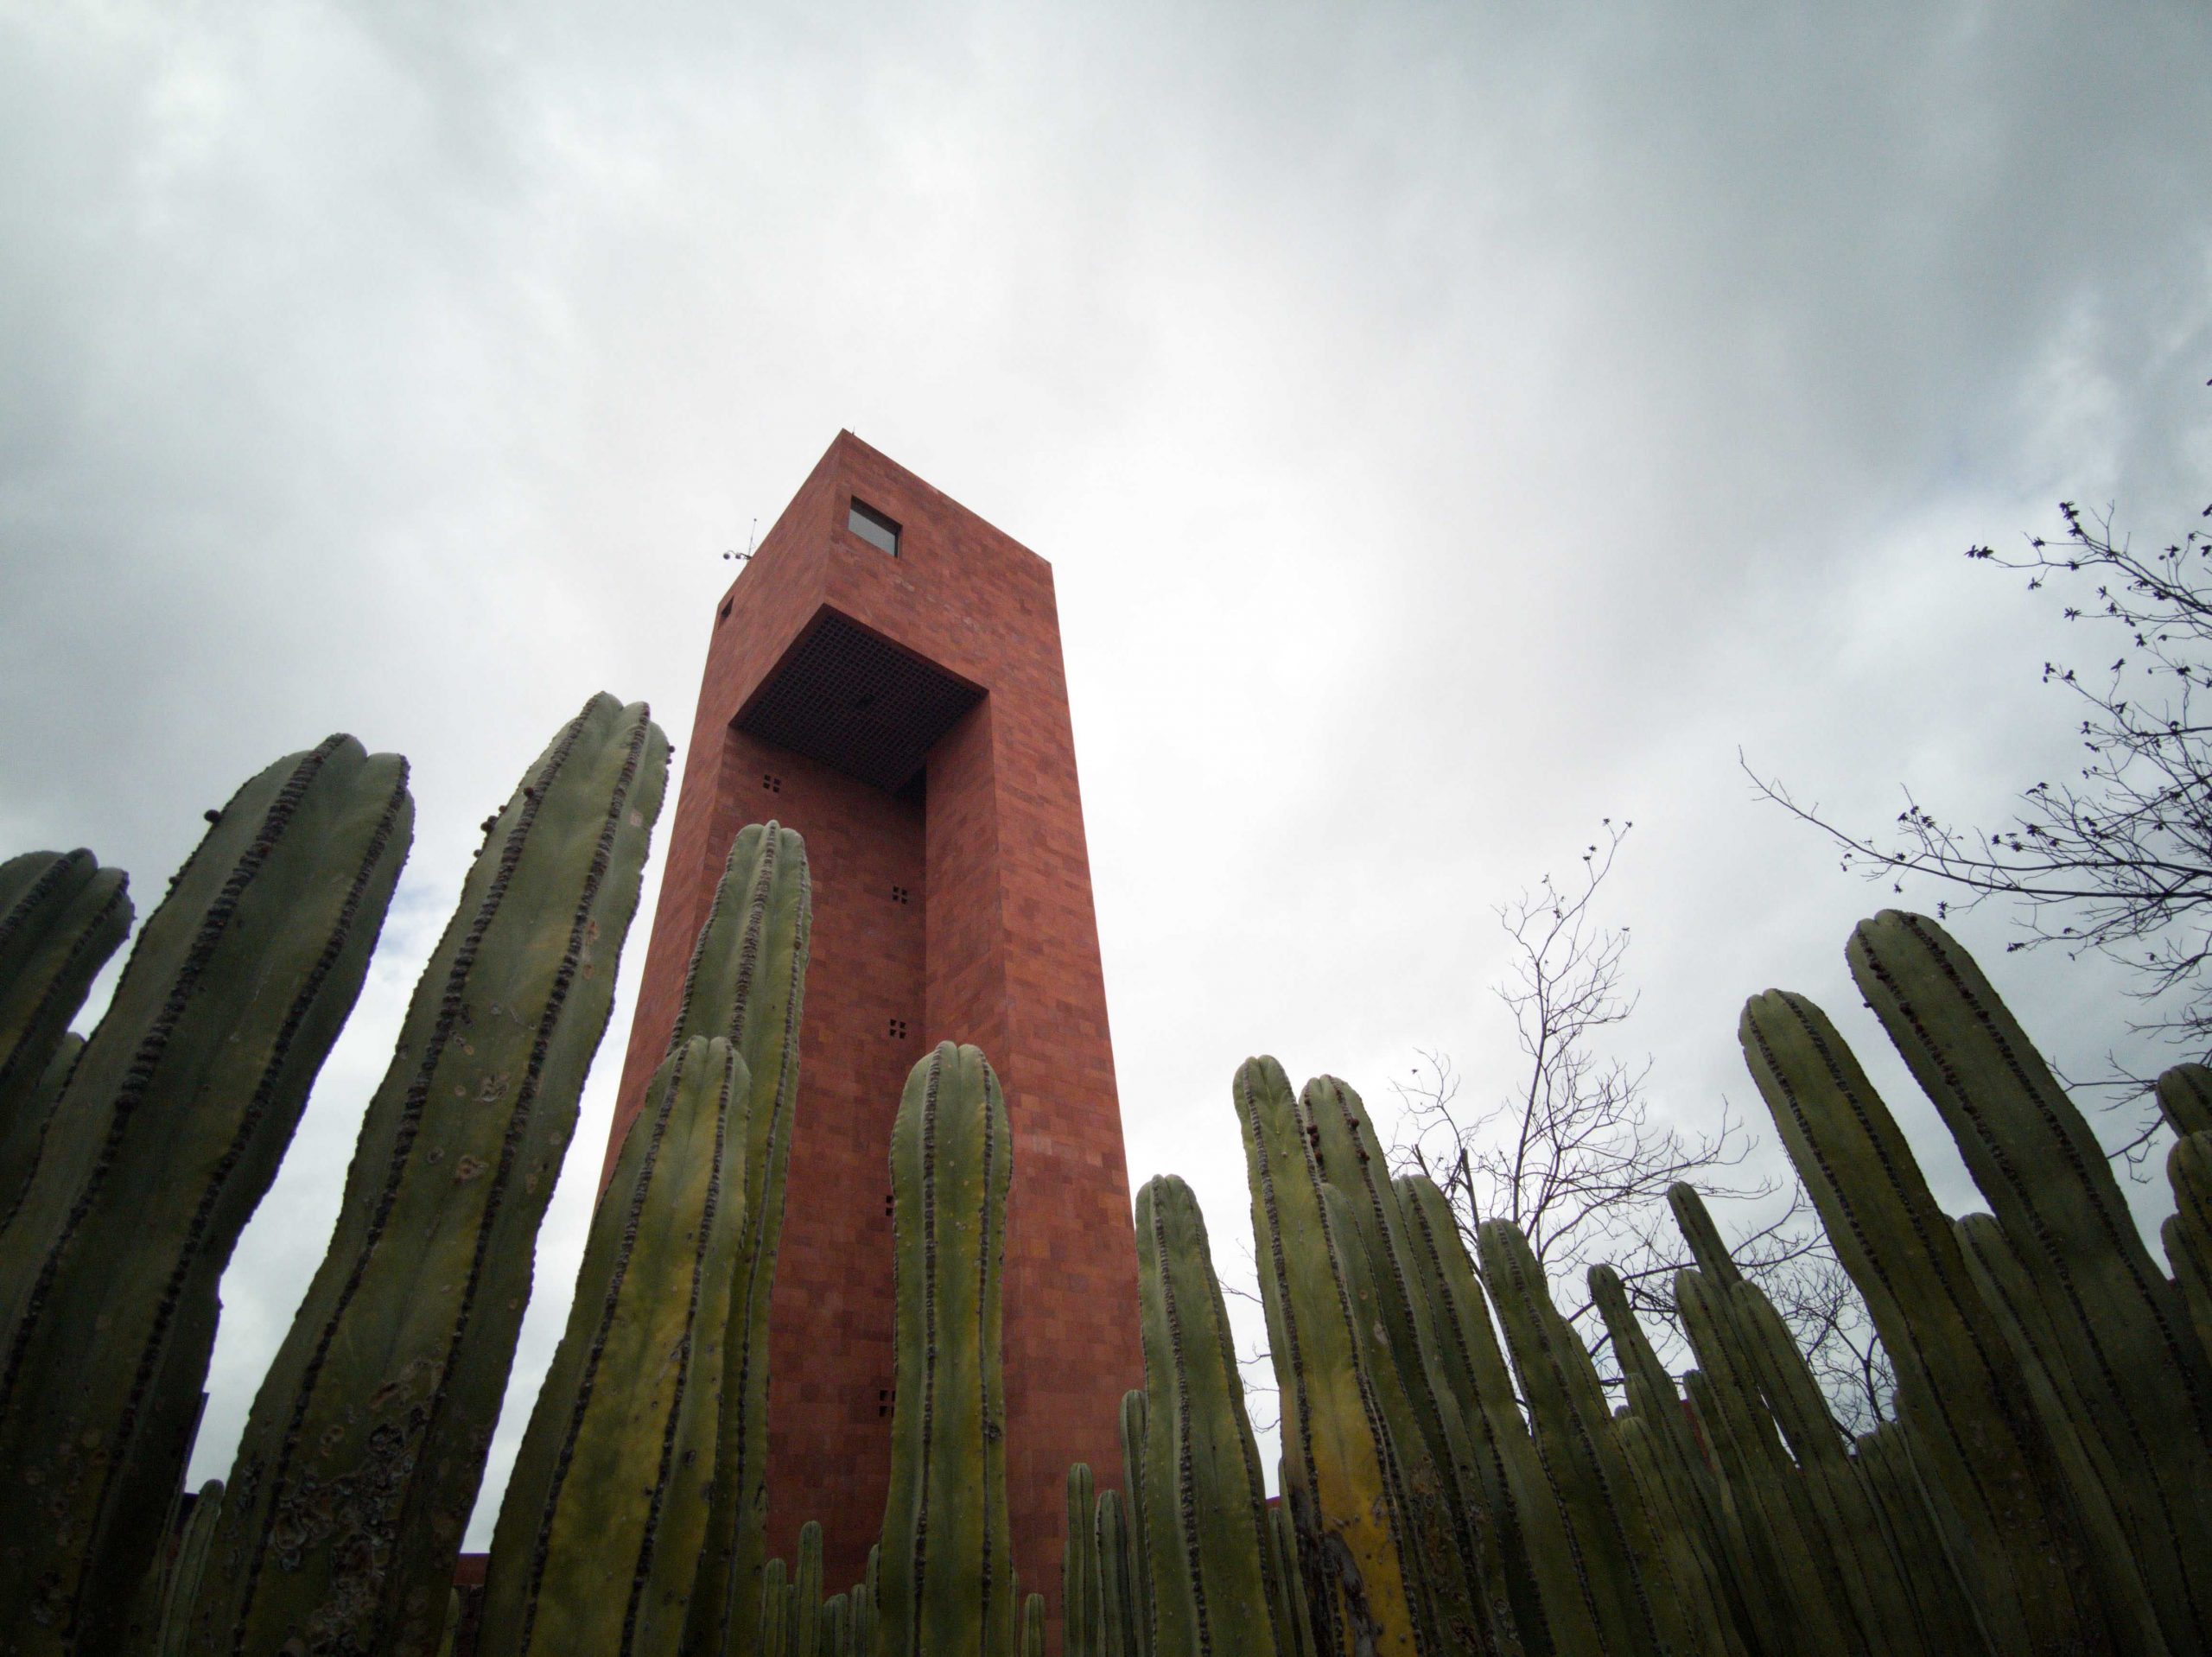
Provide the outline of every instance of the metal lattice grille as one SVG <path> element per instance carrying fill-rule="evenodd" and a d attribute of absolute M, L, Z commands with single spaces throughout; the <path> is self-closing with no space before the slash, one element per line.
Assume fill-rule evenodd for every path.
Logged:
<path fill-rule="evenodd" d="M 929 749 L 983 694 L 976 688 L 869 633 L 836 613 L 828 612 L 741 716 L 740 729 L 894 792 L 918 771 Z"/>

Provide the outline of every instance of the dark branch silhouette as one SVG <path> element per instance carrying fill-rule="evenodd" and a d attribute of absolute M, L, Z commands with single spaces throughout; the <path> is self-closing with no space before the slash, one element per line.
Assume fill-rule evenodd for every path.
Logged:
<path fill-rule="evenodd" d="M 1904 892 L 1907 877 L 1926 877 L 1949 889 L 1937 915 L 2000 898 L 2016 904 L 2023 936 L 2007 945 L 2010 951 L 2056 944 L 2072 956 L 2092 950 L 2127 968 L 2142 1013 L 2132 1030 L 2201 1060 L 2212 1046 L 2212 724 L 2199 720 L 2196 699 L 2212 682 L 2212 539 L 2197 528 L 2152 553 L 2141 553 L 2113 529 L 2111 511 L 2092 515 L 2065 501 L 2056 538 L 2031 537 L 2018 555 L 1974 546 L 1967 557 L 2026 575 L 2031 592 L 2051 583 L 2069 592 L 2061 614 L 2114 640 L 2111 663 L 2092 671 L 2047 661 L 2042 680 L 2078 700 L 2083 763 L 2075 777 L 2024 787 L 2002 823 L 1968 827 L 1926 809 L 1909 790 L 1896 822 L 1881 832 L 1847 828 L 1796 800 L 1779 779 L 1761 775 L 1738 756 L 1759 795 L 1824 833 L 1843 848 L 1842 865 Z M 2119 1142 L 2108 1152 L 2139 1173 L 2162 1133 L 2145 1077 L 2108 1054 L 2106 1076 L 2074 1084 L 2119 1114 Z"/>
<path fill-rule="evenodd" d="M 1432 1050 L 1395 1087 L 1404 1108 L 1397 1153 L 1401 1165 L 1426 1172 L 1445 1190 L 1471 1253 L 1480 1220 L 1508 1218 L 1525 1233 L 1560 1305 L 1605 1365 L 1610 1349 L 1584 1281 L 1590 1265 L 1611 1264 L 1662 1354 L 1682 1359 L 1686 1351 L 1674 1305 L 1673 1277 L 1691 1261 L 1665 1201 L 1669 1187 L 1683 1181 L 1722 1206 L 1759 1204 L 1766 1215 L 1730 1245 L 1740 1268 L 1767 1292 L 1808 1352 L 1842 1419 L 1862 1429 L 1889 1405 L 1888 1369 L 1856 1294 L 1834 1258 L 1801 1189 L 1747 1171 L 1756 1139 L 1724 1099 L 1713 1127 L 1692 1132 L 1656 1114 L 1645 1091 L 1650 1061 L 1630 1063 L 1604 1051 L 1603 1043 L 1633 1012 L 1637 997 L 1623 983 L 1630 929 L 1603 924 L 1593 905 L 1631 824 L 1605 820 L 1603 838 L 1582 853 L 1580 878 L 1562 887 L 1548 876 L 1497 912 L 1513 951 L 1510 978 L 1496 988 L 1516 1027 L 1522 1060 L 1512 1085 L 1487 1104 L 1468 1102 L 1450 1057 Z"/>

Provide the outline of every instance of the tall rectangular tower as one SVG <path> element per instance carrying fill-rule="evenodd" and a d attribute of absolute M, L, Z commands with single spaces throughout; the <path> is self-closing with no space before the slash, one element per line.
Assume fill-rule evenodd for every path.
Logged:
<path fill-rule="evenodd" d="M 1015 1142 L 1004 1282 L 1009 1504 L 1021 1580 L 1056 1598 L 1066 1466 L 1087 1460 L 1104 1487 L 1118 1484 L 1117 1403 L 1142 1378 L 1129 1196 L 1051 569 L 1047 562 L 849 434 L 841 432 L 719 605 L 607 1152 L 608 1169 L 672 1031 L 688 962 L 733 839 L 746 823 L 773 818 L 801 832 L 810 855 L 815 912 L 785 1220 L 771 1315 L 769 1551 L 790 1557 L 804 1521 L 823 1521 L 830 1585 L 856 1581 L 881 1525 L 887 1482 L 893 1311 L 888 1166 L 890 1130 L 907 1070 L 940 1039 L 980 1045 L 1001 1078 Z"/>

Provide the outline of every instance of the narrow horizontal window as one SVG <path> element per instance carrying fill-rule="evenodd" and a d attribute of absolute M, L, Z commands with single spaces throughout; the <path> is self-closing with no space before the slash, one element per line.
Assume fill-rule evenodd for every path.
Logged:
<path fill-rule="evenodd" d="M 852 532 L 893 557 L 899 554 L 900 525 L 855 498 L 849 503 L 849 528 Z"/>

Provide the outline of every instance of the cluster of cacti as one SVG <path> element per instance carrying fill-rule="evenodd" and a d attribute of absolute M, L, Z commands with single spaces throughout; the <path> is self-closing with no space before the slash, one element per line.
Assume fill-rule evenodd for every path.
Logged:
<path fill-rule="evenodd" d="M 741 1642 L 735 1649 L 760 1653 L 765 1657 L 871 1657 L 876 1647 L 875 1589 L 880 1568 L 880 1548 L 871 1548 L 865 1578 L 848 1590 L 823 1597 L 823 1535 L 819 1524 L 808 1521 L 799 1533 L 797 1571 L 792 1573 L 780 1557 L 764 1563 L 760 1613 L 751 1646 Z"/>
<path fill-rule="evenodd" d="M 1671 1286 L 1695 1368 L 1671 1374 L 1608 1268 L 1588 1281 L 1618 1376 L 1604 1380 L 1518 1229 L 1488 1221 L 1469 1251 L 1446 1196 L 1424 1177 L 1396 1177 L 1358 1095 L 1331 1076 L 1296 1089 L 1274 1059 L 1250 1059 L 1234 1078 L 1268 1336 L 1282 1405 L 1282 1457 L 1270 1500 L 1203 1217 L 1187 1185 L 1162 1176 L 1137 1193 L 1133 1238 L 1145 1384 L 1122 1400 L 1119 1468 L 1069 1470 L 1057 1606 L 1018 1584 L 1009 1518 L 1000 1296 L 1014 1146 L 1004 1096 L 981 1052 L 945 1042 L 912 1069 L 891 1137 L 896 1368 L 884 1527 L 862 1582 L 828 1593 L 819 1526 L 798 1533 L 794 1564 L 766 1557 L 767 1326 L 792 1128 L 810 899 L 804 848 L 775 823 L 740 834 L 693 958 L 674 1032 L 598 1203 L 565 1333 L 531 1417 L 497 1525 L 480 1613 L 463 1617 L 454 1572 L 526 1303 L 535 1240 L 607 1013 L 669 752 L 644 711 L 599 697 L 564 729 L 496 816 L 365 1114 L 331 1247 L 254 1404 L 229 1481 L 181 1494 L 215 1324 L 217 1283 L 359 986 L 410 837 L 404 765 L 338 738 L 255 778 L 222 812 L 145 927 L 105 1017 L 82 1041 L 66 1029 L 130 920 L 122 876 L 80 852 L 0 864 L 0 1649 L 37 1654 L 576 1654 L 578 1657 L 1042 1657 L 1055 1630 L 1063 1657 L 1537 1657 L 2208 1651 L 2212 1636 L 2212 1070 L 2181 1066 L 2158 1089 L 2174 1132 L 2166 1276 L 2142 1241 L 2093 1134 L 1974 964 L 1931 921 L 1885 912 L 1853 936 L 1852 976 L 1952 1133 L 1993 1212 L 1955 1220 L 1939 1210 L 1901 1133 L 1832 1024 L 1802 996 L 1753 997 L 1739 1031 L 1748 1067 L 1897 1371 L 1896 1418 L 1854 1439 L 1840 1429 L 1781 1312 L 1737 1267 L 1694 1190 L 1671 1194 L 1692 1267 Z"/>
<path fill-rule="evenodd" d="M 1671 1196 L 1690 1258 L 1673 1294 L 1697 1367 L 1678 1378 L 1663 1365 L 1616 1274 L 1599 1266 L 1588 1284 L 1619 1371 L 1617 1406 L 1515 1227 L 1481 1225 L 1477 1272 L 1442 1192 L 1423 1178 L 1391 1178 L 1357 1095 L 1327 1076 L 1296 1093 L 1272 1059 L 1250 1060 L 1236 1078 L 1268 1339 L 1282 1401 L 1281 1503 L 1264 1506 L 1197 1208 L 1179 1180 L 1154 1180 L 1136 1203 L 1147 1388 L 1125 1402 L 1123 1491 L 1096 1493 L 1090 1527 L 1071 1515 L 1064 1597 L 1066 1653 L 1726 1654 L 2177 1653 L 2212 1649 L 2212 1485 L 2204 1476 L 2212 1439 L 2212 1070 L 2189 1064 L 2161 1079 L 2177 1211 L 2164 1228 L 2173 1280 L 2152 1261 L 2092 1134 L 1971 961 L 1931 921 L 1891 912 L 1858 929 L 1848 952 L 1854 979 L 1948 1123 L 1994 1213 L 1953 1220 L 1938 1210 L 1899 1131 L 1831 1025 L 1800 996 L 1754 997 L 1741 1032 L 1751 1070 L 1897 1367 L 1897 1418 L 1854 1440 L 1840 1428 L 1782 1313 L 1736 1267 L 1694 1190 Z M 1071 1501 L 1090 1497 L 1089 1470 L 1076 1470 Z"/>

